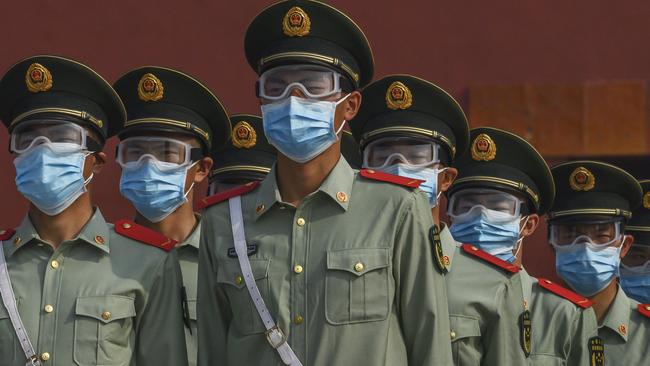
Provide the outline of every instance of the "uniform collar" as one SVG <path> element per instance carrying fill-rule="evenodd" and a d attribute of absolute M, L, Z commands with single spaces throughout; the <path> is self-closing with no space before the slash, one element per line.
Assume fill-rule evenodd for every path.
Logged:
<path fill-rule="evenodd" d="M 183 242 L 178 245 L 178 247 L 191 246 L 197 249 L 199 248 L 200 237 L 201 227 L 201 216 L 198 214 L 196 214 L 197 223 L 195 227 L 189 236 Z"/>
<path fill-rule="evenodd" d="M 630 307 L 630 301 L 620 286 L 617 289 L 617 294 L 604 319 L 602 326 L 610 329 L 617 334 L 618 334 L 626 343 L 629 331 Z"/>
<path fill-rule="evenodd" d="M 355 175 L 354 171 L 344 158 L 340 158 L 336 165 L 322 183 L 318 190 L 324 193 L 342 208 L 347 211 L 351 197 L 351 193 Z M 276 172 L 276 165 L 274 165 L 270 172 L 261 183 L 257 191 L 255 209 L 256 213 L 255 218 L 259 218 L 277 203 L 282 203 L 281 196 L 277 185 Z"/>
<path fill-rule="evenodd" d="M 456 252 L 456 248 L 462 245 L 456 241 L 451 234 L 449 227 L 447 224 L 441 221 L 440 224 L 440 238 L 443 248 L 444 258 L 443 256 L 444 263 L 448 270 L 452 270 L 451 269 L 453 263 L 454 253 Z"/>
<path fill-rule="evenodd" d="M 89 244 L 107 253 L 110 253 L 110 235 L 109 228 L 103 216 L 98 208 L 95 208 L 94 212 L 91 218 L 81 230 L 77 237 L 68 241 L 81 241 Z M 8 253 L 9 257 L 16 251 L 34 240 L 41 243 L 46 243 L 40 237 L 37 231 L 34 227 L 28 214 L 26 215 L 21 224 L 16 228 L 16 232 L 11 239 L 12 248 Z"/>

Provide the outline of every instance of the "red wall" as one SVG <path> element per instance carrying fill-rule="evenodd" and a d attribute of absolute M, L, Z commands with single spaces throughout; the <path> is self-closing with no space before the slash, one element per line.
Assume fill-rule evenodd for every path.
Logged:
<path fill-rule="evenodd" d="M 487 83 L 541 83 L 574 82 L 602 79 L 650 79 L 650 50 L 648 46 L 650 2 L 642 1 L 613 2 L 597 0 L 527 2 L 523 1 L 339 1 L 329 1 L 353 17 L 364 30 L 371 42 L 375 55 L 377 76 L 393 73 L 410 73 L 432 81 L 448 90 L 466 106 L 468 85 Z M 205 0 L 81 1 L 77 0 L 13 1 L 3 0 L 0 4 L 0 14 L 3 26 L 0 35 L 0 70 L 5 70 L 19 59 L 41 53 L 50 53 L 74 58 L 87 63 L 111 82 L 129 69 L 148 64 L 178 68 L 196 76 L 211 87 L 231 112 L 259 113 L 253 93 L 255 75 L 248 67 L 243 54 L 243 36 L 249 21 L 270 2 L 254 0 L 227 1 Z M 16 191 L 13 183 L 14 169 L 6 148 L 7 136 L 3 128 L 0 134 L 0 178 L 4 211 L 0 210 L 0 226 L 10 227 L 19 223 L 26 210 L 26 202 Z M 105 171 L 95 179 L 95 198 L 110 221 L 133 213 L 118 192 L 119 171 L 112 161 Z M 534 274 L 553 275 L 552 258 L 544 243 L 545 229 L 541 228 L 535 240 L 527 241 L 528 270 Z M 112 141 L 106 149 L 111 157 L 116 142 Z"/>

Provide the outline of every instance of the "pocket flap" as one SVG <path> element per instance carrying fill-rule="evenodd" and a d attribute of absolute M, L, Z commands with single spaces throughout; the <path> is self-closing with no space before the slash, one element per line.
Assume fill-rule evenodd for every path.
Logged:
<path fill-rule="evenodd" d="M 238 260 L 233 260 L 221 261 L 217 263 L 217 274 L 216 278 L 218 283 L 228 284 L 236 287 L 240 289 L 246 286 Z M 257 259 L 249 258 L 249 260 L 255 281 L 268 277 L 268 269 L 270 261 L 269 259 Z"/>
<path fill-rule="evenodd" d="M 105 296 L 97 296 L 81 297 L 77 298 L 76 307 L 76 315 L 90 317 L 98 320 L 104 323 L 108 323 L 115 320 L 133 317 L 136 315 L 134 301 L 134 299 L 125 296 L 113 295 L 109 295 Z"/>
<path fill-rule="evenodd" d="M 347 249 L 328 251 L 327 256 L 327 268 L 331 270 L 339 270 L 346 271 L 355 275 L 360 276 L 377 269 L 388 267 L 390 262 L 390 255 L 389 248 L 355 248 L 353 249 Z"/>
<path fill-rule="evenodd" d="M 477 337 L 481 336 L 480 325 L 478 319 L 472 317 L 464 316 L 459 316 L 452 315 L 450 318 L 450 323 L 453 341 L 464 338 L 471 337 Z"/>

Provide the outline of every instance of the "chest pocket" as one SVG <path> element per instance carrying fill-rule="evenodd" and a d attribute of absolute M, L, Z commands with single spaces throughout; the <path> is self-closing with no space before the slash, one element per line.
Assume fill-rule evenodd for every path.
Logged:
<path fill-rule="evenodd" d="M 233 316 L 233 322 L 236 329 L 242 334 L 246 335 L 251 334 L 262 333 L 266 330 L 261 320 L 247 289 L 238 260 L 226 260 L 218 262 L 217 279 L 217 283 L 222 284 L 230 303 Z M 274 317 L 273 310 L 269 301 L 269 286 L 268 271 L 270 259 L 257 259 L 249 258 L 249 260 L 257 286 L 267 307 Z"/>
<path fill-rule="evenodd" d="M 15 332 L 10 319 L 7 311 L 3 303 L 0 301 L 0 359 L 9 361 L 14 360 L 16 356 L 15 351 L 15 347 L 19 345 L 16 340 Z M 1 246 L 0 250 L 2 250 Z"/>
<path fill-rule="evenodd" d="M 386 320 L 390 307 L 389 271 L 390 253 L 388 248 L 357 248 L 350 249 L 327 251 L 327 271 L 325 281 L 325 317 L 330 324 L 337 325 Z"/>
<path fill-rule="evenodd" d="M 129 297 L 116 295 L 108 295 L 106 296 L 77 297 L 75 309 L 74 340 L 74 361 L 79 365 L 104 365 L 109 366 L 130 365 L 135 339 L 133 326 L 136 313 L 133 299 Z"/>
<path fill-rule="evenodd" d="M 529 365 L 534 366 L 567 366 L 567 362 L 560 357 L 551 355 L 543 354 L 531 354 L 529 358 Z"/>
<path fill-rule="evenodd" d="M 452 352 L 455 365 L 464 366 L 478 366 L 481 364 L 482 350 L 480 325 L 478 319 L 467 316 L 458 316 L 452 315 L 450 318 L 450 328 L 451 326 L 450 336 L 452 343 Z"/>

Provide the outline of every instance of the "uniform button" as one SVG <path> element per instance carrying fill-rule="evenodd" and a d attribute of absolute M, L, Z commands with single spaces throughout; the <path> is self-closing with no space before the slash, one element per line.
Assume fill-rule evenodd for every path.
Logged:
<path fill-rule="evenodd" d="M 241 276 L 237 275 L 239 276 L 236 276 L 234 280 L 237 285 L 241 284 L 243 280 Z"/>
<path fill-rule="evenodd" d="M 258 214 L 262 213 L 265 208 L 264 204 L 259 204 L 256 208 L 256 213 Z"/>
<path fill-rule="evenodd" d="M 650 311 L 650 306 L 646 306 L 645 309 L 648 311 Z"/>
<path fill-rule="evenodd" d="M 20 236 L 19 236 L 15 238 L 13 242 L 15 244 L 13 245 L 18 245 L 20 244 L 22 240 Z"/>
<path fill-rule="evenodd" d="M 294 323 L 298 325 L 302 324 L 304 320 L 304 318 L 300 315 L 296 315 L 294 318 Z"/>
<path fill-rule="evenodd" d="M 306 221 L 305 222 L 304 218 L 298 218 L 296 222 L 298 226 L 302 226 L 301 227 L 305 225 Z"/>
<path fill-rule="evenodd" d="M 131 224 L 127 223 L 123 223 L 122 226 L 122 228 L 127 229 L 129 229 L 133 226 Z"/>
<path fill-rule="evenodd" d="M 53 312 L 54 308 L 53 306 L 48 304 L 49 305 L 45 305 L 44 310 L 46 313 L 50 313 Z"/>
<path fill-rule="evenodd" d="M 6 234 L 6 230 L 0 230 L 0 235 L 2 235 Z"/>
<path fill-rule="evenodd" d="M 450 333 L 450 337 L 452 340 L 456 338 L 456 334 L 455 331 L 452 330 Z"/>
<path fill-rule="evenodd" d="M 43 352 L 45 353 L 42 353 L 40 357 L 42 361 L 48 361 L 50 358 L 50 354 L 47 352 Z"/>
<path fill-rule="evenodd" d="M 103 319 L 107 321 L 110 319 L 111 319 L 112 314 L 108 311 L 103 311 L 101 315 L 102 319 Z"/>
<path fill-rule="evenodd" d="M 294 272 L 297 274 L 299 274 L 303 272 L 303 267 L 300 265 L 295 265 L 294 268 Z"/>
<path fill-rule="evenodd" d="M 354 266 L 354 270 L 357 272 L 362 272 L 364 269 L 364 264 L 360 262 L 357 262 Z"/>
<path fill-rule="evenodd" d="M 374 174 L 376 172 L 374 170 L 368 169 L 365 171 L 370 174 Z"/>
<path fill-rule="evenodd" d="M 59 268 L 59 262 L 57 260 L 53 260 L 52 262 L 51 260 L 51 266 L 54 270 L 55 269 Z"/>
<path fill-rule="evenodd" d="M 94 239 L 97 244 L 101 245 L 105 243 L 105 241 L 103 237 L 99 235 L 96 235 Z"/>

